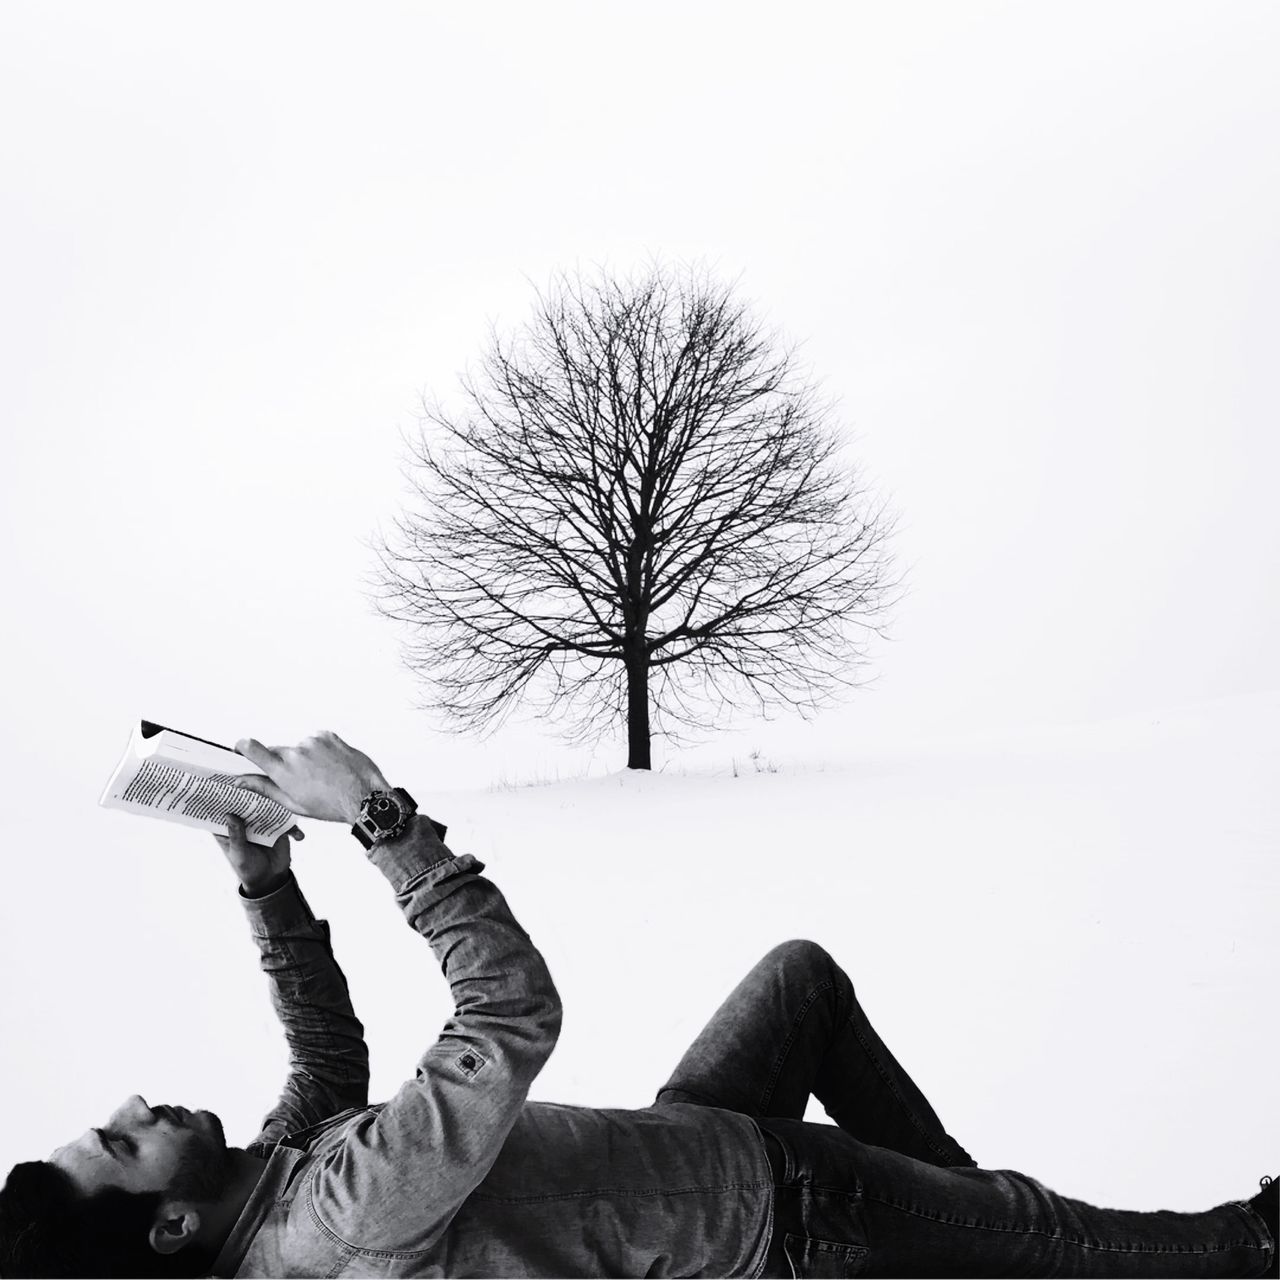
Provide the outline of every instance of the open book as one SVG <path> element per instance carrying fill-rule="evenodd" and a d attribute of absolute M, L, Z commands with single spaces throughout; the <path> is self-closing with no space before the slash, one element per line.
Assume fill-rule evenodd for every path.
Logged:
<path fill-rule="evenodd" d="M 143 720 L 131 735 L 125 753 L 99 800 L 101 806 L 148 815 L 226 835 L 228 815 L 235 814 L 244 819 L 247 838 L 253 843 L 268 846 L 296 823 L 295 815 L 273 801 L 233 785 L 235 778 L 245 775 L 263 776 L 252 763 L 229 748 Z"/>

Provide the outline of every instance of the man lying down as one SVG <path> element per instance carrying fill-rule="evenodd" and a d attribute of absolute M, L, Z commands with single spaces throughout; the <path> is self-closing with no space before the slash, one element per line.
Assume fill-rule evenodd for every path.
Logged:
<path fill-rule="evenodd" d="M 428 941 L 450 985 L 456 1010 L 390 1101 L 368 1104 L 368 1052 L 324 923 L 313 916 L 292 872 L 288 836 L 267 849 L 248 843 L 238 822 L 220 843 L 240 882 L 240 898 L 289 1043 L 291 1069 L 278 1102 L 245 1147 L 229 1147 L 214 1113 L 129 1098 L 106 1120 L 41 1160 L 16 1165 L 0 1194 L 0 1276 L 704 1276 L 973 1275 L 1180 1276 L 1275 1275 L 1279 1182 L 1266 1179 L 1254 1198 L 1190 1213 L 1109 1210 L 1062 1197 L 1022 1173 L 978 1169 L 868 1023 L 847 976 L 818 945 L 794 940 L 773 948 L 735 988 L 645 1110 L 610 1110 L 526 1101 L 528 1089 L 556 1044 L 561 1004 L 543 959 L 475 858 L 453 854 L 404 788 L 393 788 L 371 759 L 328 732 L 290 748 L 268 748 L 249 738 L 236 748 L 265 774 L 244 783 L 302 816 L 350 824 L 361 852 L 386 877 L 409 924 Z M 820 1099 L 835 1125 L 802 1121 L 810 1094 Z"/>

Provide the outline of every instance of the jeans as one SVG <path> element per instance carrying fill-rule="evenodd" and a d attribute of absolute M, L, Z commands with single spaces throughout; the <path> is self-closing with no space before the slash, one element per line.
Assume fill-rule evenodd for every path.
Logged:
<path fill-rule="evenodd" d="M 1265 1273 L 1276 1248 L 1262 1219 L 1242 1204 L 1229 1203 L 1201 1213 L 1139 1212 L 1099 1208 L 1058 1195 L 1023 1173 L 982 1170 L 944 1128 L 933 1109 L 872 1028 L 846 975 L 820 946 L 795 940 L 769 952 L 733 991 L 681 1060 L 656 1100 L 722 1107 L 752 1115 L 764 1133 L 775 1175 L 774 1229 L 764 1274 L 771 1276 L 1251 1276 Z M 802 1121 L 810 1094 L 817 1098 L 838 1127 Z"/>

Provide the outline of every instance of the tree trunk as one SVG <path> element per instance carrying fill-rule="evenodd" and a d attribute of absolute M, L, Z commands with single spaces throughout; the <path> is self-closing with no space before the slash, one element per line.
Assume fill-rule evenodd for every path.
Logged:
<path fill-rule="evenodd" d="M 639 659 L 629 659 L 626 664 L 628 695 L 627 725 L 628 729 L 628 755 L 627 768 L 651 770 L 649 705 L 648 698 L 648 663 L 642 655 Z"/>

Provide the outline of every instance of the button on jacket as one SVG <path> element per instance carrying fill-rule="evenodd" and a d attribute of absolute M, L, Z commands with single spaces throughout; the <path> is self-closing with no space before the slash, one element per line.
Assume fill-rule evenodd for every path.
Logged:
<path fill-rule="evenodd" d="M 280 1099 L 248 1150 L 268 1163 L 213 1267 L 218 1276 L 389 1276 L 758 1275 L 765 1265 L 773 1207 L 773 1178 L 760 1131 L 749 1116 L 714 1108 L 675 1103 L 638 1110 L 595 1109 L 526 1101 L 529 1087 L 554 1047 L 560 1021 L 560 1000 L 541 956 L 475 858 L 452 856 L 430 821 L 419 815 L 400 839 L 372 847 L 368 856 L 390 882 L 409 924 L 428 940 L 450 986 L 456 1011 L 391 1101 L 367 1105 L 368 1052 L 324 923 L 314 917 L 292 877 L 271 895 L 243 902 L 290 1048 L 291 1071 Z"/>

